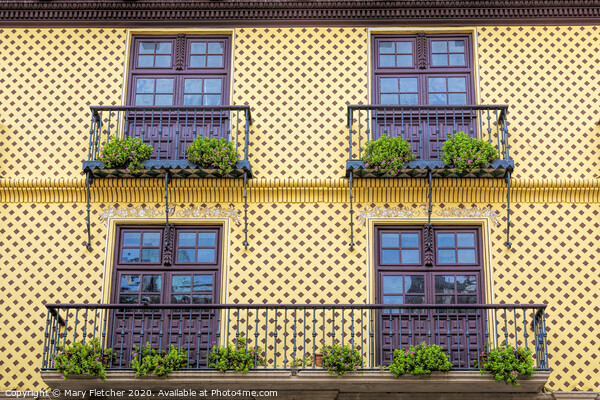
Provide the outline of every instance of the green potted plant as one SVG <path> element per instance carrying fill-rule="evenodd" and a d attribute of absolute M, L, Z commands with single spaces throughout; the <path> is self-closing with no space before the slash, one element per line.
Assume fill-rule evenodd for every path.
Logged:
<path fill-rule="evenodd" d="M 533 369 L 534 362 L 531 349 L 518 348 L 516 349 L 509 345 L 488 351 L 487 360 L 483 361 L 479 372 L 482 375 L 488 372 L 494 375 L 494 379 L 499 382 L 504 382 L 510 385 L 517 386 L 521 385 L 516 380 L 520 376 L 533 376 L 534 367 Z"/>
<path fill-rule="evenodd" d="M 154 150 L 152 146 L 144 144 L 142 139 L 128 137 L 121 139 L 115 136 L 111 136 L 106 144 L 100 151 L 99 157 L 106 168 L 114 168 L 116 169 L 123 168 L 130 173 L 134 173 L 140 171 L 143 167 L 142 162 L 149 159 Z"/>
<path fill-rule="evenodd" d="M 363 158 L 366 168 L 374 170 L 382 174 L 389 173 L 393 175 L 399 174 L 404 165 L 408 162 L 415 159 L 417 157 L 412 153 L 409 142 L 401 138 L 391 137 L 385 134 L 376 140 L 368 142 L 365 146 Z"/>
<path fill-rule="evenodd" d="M 415 347 L 411 345 L 408 349 L 396 349 L 393 353 L 394 359 L 388 370 L 394 373 L 397 378 L 407 373 L 414 375 L 422 375 L 429 374 L 434 371 L 448 371 L 453 367 L 449 361 L 447 356 L 443 351 L 441 347 L 436 345 L 426 345 L 424 341 Z"/>
<path fill-rule="evenodd" d="M 228 141 L 224 138 L 217 139 L 215 138 L 211 139 L 204 137 L 198 137 L 186 148 L 186 156 L 189 162 L 194 163 L 203 168 L 210 169 L 216 169 L 220 175 L 226 174 L 233 170 L 240 158 L 233 143 Z"/>
<path fill-rule="evenodd" d="M 150 342 L 147 342 L 141 349 L 137 346 L 133 346 L 132 359 L 131 367 L 136 373 L 136 379 L 144 375 L 152 374 L 158 377 L 163 376 L 168 376 L 168 374 L 182 367 L 186 364 L 188 356 L 186 349 L 178 350 L 174 345 L 170 345 L 168 352 L 164 350 L 159 352 L 151 348 Z"/>
<path fill-rule="evenodd" d="M 60 377 L 67 381 L 68 375 L 84 375 L 97 376 L 106 382 L 106 373 L 105 369 L 109 366 L 114 356 L 110 348 L 103 351 L 98 339 L 96 338 L 85 343 L 77 342 L 67 346 L 65 348 L 59 347 L 58 352 L 53 355 L 53 364 L 57 371 L 63 375 Z"/>
<path fill-rule="evenodd" d="M 442 151 L 442 159 L 445 164 L 452 167 L 452 171 L 460 173 L 469 172 L 474 170 L 483 168 L 498 158 L 498 151 L 487 141 L 470 137 L 463 132 L 459 132 L 454 135 L 450 135 L 443 144 Z"/>
<path fill-rule="evenodd" d="M 325 346 L 323 349 L 323 353 L 322 360 L 324 368 L 328 370 L 329 374 L 340 376 L 344 375 L 347 372 L 354 371 L 358 371 L 358 367 L 362 365 L 362 357 L 358 350 L 349 345 L 341 345 L 336 343 L 332 346 Z"/>
<path fill-rule="evenodd" d="M 209 357 L 209 367 L 215 368 L 223 372 L 230 370 L 244 373 L 254 368 L 255 360 L 257 364 L 262 364 L 264 360 L 261 355 L 263 351 L 261 347 L 248 346 L 246 337 L 239 336 L 235 343 L 231 343 L 226 346 L 218 347 L 214 341 Z"/>

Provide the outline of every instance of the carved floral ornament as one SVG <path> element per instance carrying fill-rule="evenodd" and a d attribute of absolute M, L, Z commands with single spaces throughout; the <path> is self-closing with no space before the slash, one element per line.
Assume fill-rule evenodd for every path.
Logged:
<path fill-rule="evenodd" d="M 236 209 L 232 204 L 228 208 L 223 208 L 219 205 L 211 207 L 203 206 L 199 207 L 197 206 L 179 207 L 175 205 L 169 208 L 169 218 L 228 218 L 237 226 L 241 226 L 241 211 Z M 166 212 L 164 208 L 154 208 L 141 206 L 124 208 L 111 206 L 102 213 L 99 218 L 106 226 L 111 218 L 165 218 Z"/>
<path fill-rule="evenodd" d="M 408 218 L 427 217 L 427 205 L 424 204 L 419 207 L 410 208 L 405 206 L 388 208 L 378 207 L 366 207 L 357 211 L 357 222 L 365 227 L 369 218 Z M 489 206 L 481 207 L 474 206 L 469 208 L 450 207 L 436 210 L 431 214 L 443 218 L 488 218 L 496 227 L 500 227 L 499 213 Z"/>

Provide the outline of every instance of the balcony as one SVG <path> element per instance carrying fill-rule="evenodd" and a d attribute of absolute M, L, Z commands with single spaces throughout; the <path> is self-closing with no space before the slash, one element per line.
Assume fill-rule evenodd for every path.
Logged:
<path fill-rule="evenodd" d="M 113 389 L 139 388 L 131 370 L 132 348 L 150 342 L 153 349 L 160 350 L 172 345 L 187 352 L 186 367 L 163 379 L 144 378 L 149 388 L 207 388 L 220 386 L 280 390 L 309 390 L 363 393 L 384 392 L 443 392 L 447 393 L 486 392 L 494 393 L 507 392 L 528 393 L 539 392 L 548 378 L 548 357 L 546 339 L 545 305 L 492 305 L 470 304 L 461 309 L 446 305 L 228 305 L 200 304 L 194 305 L 132 304 L 49 304 L 42 360 L 42 377 L 50 387 L 62 389 L 98 388 L 99 380 L 84 376 L 70 376 L 68 381 L 61 380 L 52 363 L 52 355 L 61 351 L 58 347 L 99 338 L 103 348 L 112 348 L 114 357 L 107 369 L 107 386 Z M 522 384 L 518 388 L 495 382 L 490 375 L 480 376 L 474 363 L 481 354 L 504 343 L 533 349 L 536 372 L 533 377 L 520 379 Z M 405 383 L 415 383 L 419 385 L 401 385 L 391 372 L 382 370 L 380 365 L 389 365 L 393 357 L 393 350 L 422 342 L 440 345 L 454 366 L 450 372 L 415 377 L 408 375 L 398 378 Z M 313 363 L 297 366 L 297 361 L 306 357 L 314 361 L 321 349 L 335 343 L 351 346 L 361 355 L 359 372 L 349 372 L 340 379 Z M 227 372 L 223 373 L 209 367 L 208 355 L 213 345 L 236 344 L 239 337 L 247 338 L 239 351 L 254 352 L 253 370 L 246 374 Z"/>
<path fill-rule="evenodd" d="M 93 178 L 119 178 L 123 177 L 150 178 L 164 177 L 167 170 L 174 178 L 212 178 L 216 177 L 243 178 L 246 172 L 248 179 L 253 176 L 248 158 L 249 144 L 249 128 L 252 122 L 249 106 L 231 106 L 196 106 L 192 107 L 180 106 L 91 106 L 91 122 L 88 158 L 83 164 L 84 173 L 91 173 Z M 199 136 L 213 138 L 225 138 L 230 142 L 234 141 L 236 150 L 244 155 L 230 174 L 219 175 L 216 170 L 206 169 L 187 161 L 185 157 L 185 149 Z M 100 151 L 110 136 L 141 138 L 144 143 L 152 146 L 154 151 L 149 160 L 143 162 L 144 167 L 142 171 L 131 174 L 123 169 L 107 169 L 99 159 Z"/>
<path fill-rule="evenodd" d="M 426 178 L 430 171 L 433 178 L 504 178 L 514 167 L 514 162 L 510 159 L 509 152 L 507 118 L 508 105 L 429 106 L 356 105 L 355 105 L 348 105 L 349 153 L 346 169 L 346 175 L 361 178 L 379 178 L 392 177 L 389 173 L 383 174 L 366 167 L 362 157 L 363 146 L 369 141 L 374 140 L 385 134 L 394 137 L 401 137 L 408 141 L 417 159 L 407 163 L 401 171 L 393 177 L 406 178 Z M 451 166 L 445 165 L 441 159 L 443 143 L 448 136 L 462 131 L 472 137 L 487 140 L 498 151 L 499 159 L 482 169 L 461 173 L 453 172 Z"/>

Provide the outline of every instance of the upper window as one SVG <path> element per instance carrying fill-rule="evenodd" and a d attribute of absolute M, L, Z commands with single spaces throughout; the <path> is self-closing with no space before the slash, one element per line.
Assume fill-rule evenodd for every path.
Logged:
<path fill-rule="evenodd" d="M 141 36 L 134 37 L 133 43 L 130 76 L 129 104 L 137 106 L 220 106 L 228 103 L 227 92 L 229 81 L 229 55 L 230 41 L 229 37 L 218 37 L 199 35 L 180 35 L 171 37 Z"/>
<path fill-rule="evenodd" d="M 419 35 L 387 36 L 373 36 L 374 55 L 375 103 L 388 105 L 462 105 L 473 104 L 474 96 L 471 49 L 471 39 L 469 35 L 455 35 L 451 36 L 418 34 Z"/>

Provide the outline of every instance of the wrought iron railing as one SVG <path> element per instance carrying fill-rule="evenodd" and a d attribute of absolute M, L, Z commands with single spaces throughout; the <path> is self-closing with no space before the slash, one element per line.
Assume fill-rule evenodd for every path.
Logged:
<path fill-rule="evenodd" d="M 293 369 L 298 360 L 309 359 L 314 360 L 324 347 L 335 343 L 349 346 L 361 355 L 360 369 L 374 369 L 381 365 L 389 365 L 393 357 L 393 350 L 422 342 L 440 345 L 456 369 L 475 369 L 481 354 L 505 344 L 532 349 L 535 357 L 535 368 L 548 370 L 548 357 L 546 339 L 545 305 L 485 305 L 481 304 L 447 305 L 236 305 L 83 304 L 47 304 L 48 309 L 42 360 L 42 370 L 53 370 L 53 357 L 74 342 L 88 342 L 97 338 L 104 349 L 111 348 L 114 355 L 110 369 L 129 369 L 133 347 L 151 343 L 152 348 L 161 351 L 172 345 L 188 353 L 186 367 L 190 369 L 209 369 L 209 355 L 214 345 L 223 346 L 229 343 L 246 353 L 254 351 L 254 367 L 264 369 Z M 303 368 L 318 368 L 313 362 Z"/>
<path fill-rule="evenodd" d="M 180 161 L 185 160 L 185 150 L 198 136 L 213 138 L 224 138 L 235 143 L 236 150 L 243 152 L 243 160 L 248 162 L 249 140 L 249 128 L 252 122 L 249 105 L 234 106 L 91 106 L 91 122 L 88 157 L 88 161 L 99 161 L 100 150 L 108 140 L 110 136 L 140 138 L 145 143 L 153 146 L 154 150 L 150 160 L 161 161 Z"/>
<path fill-rule="evenodd" d="M 500 160 L 510 160 L 508 138 L 507 112 L 508 105 L 420 106 L 369 105 L 348 105 L 349 153 L 349 161 L 357 161 L 362 160 L 363 147 L 369 141 L 376 139 L 384 134 L 395 137 L 402 137 L 408 141 L 417 160 L 428 161 L 436 161 L 441 159 L 442 144 L 448 136 L 460 132 L 464 132 L 470 136 L 486 140 L 497 149 Z"/>

